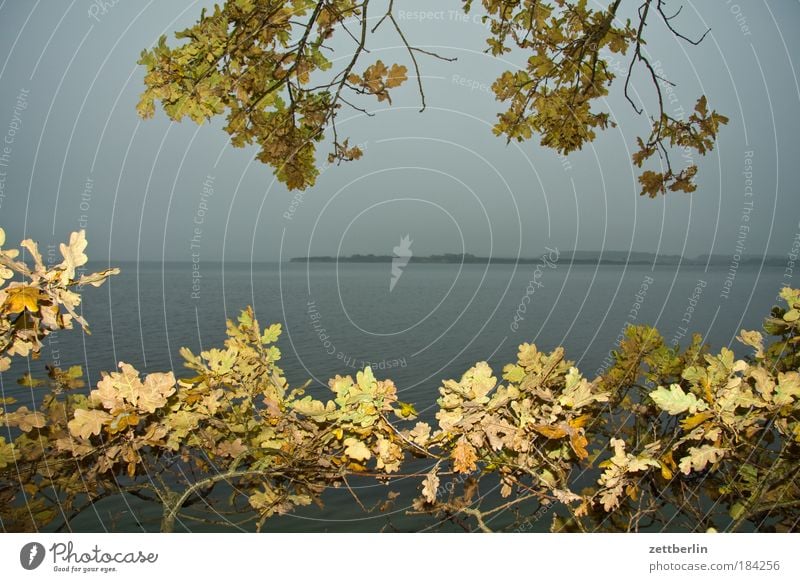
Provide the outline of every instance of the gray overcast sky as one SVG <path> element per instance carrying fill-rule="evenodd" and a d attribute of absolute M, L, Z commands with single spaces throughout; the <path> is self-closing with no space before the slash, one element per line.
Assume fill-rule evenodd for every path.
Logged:
<path fill-rule="evenodd" d="M 136 64 L 140 51 L 165 34 L 189 26 L 211 2 L 122 0 L 95 19 L 90 16 L 91 0 L 8 0 L 0 3 L 0 138 L 13 134 L 6 166 L 0 168 L 0 221 L 12 243 L 28 235 L 44 244 L 58 242 L 85 221 L 93 259 L 190 260 L 190 238 L 200 219 L 202 260 L 273 260 L 301 255 L 367 252 L 390 254 L 402 235 L 410 234 L 417 254 L 460 251 L 505 256 L 538 256 L 546 247 L 732 254 L 743 216 L 745 155 L 751 150 L 755 197 L 745 252 L 785 254 L 791 248 L 800 218 L 797 190 L 800 178 L 797 60 L 800 5 L 796 2 L 685 2 L 678 24 L 691 36 L 713 29 L 701 47 L 693 47 L 671 36 L 655 19 L 648 30 L 650 56 L 677 86 L 675 105 L 690 111 L 700 93 L 707 93 L 711 107 L 731 117 L 716 150 L 700 160 L 699 188 L 692 196 L 679 193 L 653 200 L 639 197 L 629 151 L 648 123 L 631 110 L 616 83 L 606 105 L 619 125 L 564 161 L 534 141 L 508 146 L 489 131 L 499 106 L 488 88 L 498 73 L 521 62 L 519 54 L 500 61 L 483 53 L 485 30 L 477 20 L 456 18 L 461 2 L 396 1 L 398 15 L 411 43 L 459 59 L 452 64 L 421 58 L 429 109 L 420 115 L 413 81 L 395 93 L 393 107 L 370 101 L 371 118 L 345 110 L 339 125 L 353 142 L 366 144 L 362 161 L 327 169 L 300 201 L 273 179 L 271 169 L 254 160 L 255 148 L 231 149 L 218 120 L 199 128 L 188 121 L 172 125 L 160 111 L 153 120 L 141 121 L 134 112 L 144 73 Z M 409 64 L 389 27 L 370 40 L 371 57 Z M 653 94 L 644 77 L 636 76 L 636 88 L 651 107 Z M 409 11 L 436 10 L 435 19 L 415 20 Z M 213 183 L 213 192 L 202 209 L 204 182 Z M 342 44 L 337 58 L 347 58 L 348 45 Z M 623 2 L 624 10 L 635 11 L 636 2 Z"/>

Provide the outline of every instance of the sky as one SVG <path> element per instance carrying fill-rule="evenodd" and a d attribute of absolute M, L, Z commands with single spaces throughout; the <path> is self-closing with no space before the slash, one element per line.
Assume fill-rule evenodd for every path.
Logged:
<path fill-rule="evenodd" d="M 800 91 L 795 63 L 800 55 L 800 4 L 793 2 L 686 1 L 675 24 L 691 38 L 712 30 L 699 48 L 679 40 L 654 19 L 647 31 L 649 57 L 676 87 L 668 109 L 689 111 L 700 94 L 707 94 L 709 105 L 730 118 L 713 153 L 693 159 L 701 166 L 696 193 L 641 198 L 630 156 L 637 136 L 647 131 L 648 122 L 627 104 L 618 81 L 602 106 L 618 124 L 581 150 L 564 158 L 533 141 L 508 144 L 490 132 L 500 106 L 489 88 L 501 71 L 517 69 L 525 57 L 514 53 L 500 60 L 485 53 L 486 28 L 475 16 L 463 17 L 459 1 L 396 1 L 397 19 L 412 44 L 458 60 L 447 63 L 419 55 L 428 108 L 421 114 L 413 80 L 393 93 L 393 104 L 365 102 L 373 116 L 346 109 L 339 119 L 339 131 L 364 147 L 361 161 L 325 168 L 314 187 L 301 193 L 288 191 L 256 157 L 256 148 L 231 148 L 219 119 L 200 126 L 187 121 L 172 124 L 160 110 L 152 120 L 140 120 L 134 109 L 143 85 L 143 68 L 136 64 L 140 53 L 160 37 L 191 25 L 210 2 L 182 0 L 97 2 L 93 0 L 0 1 L 0 146 L 0 223 L 11 243 L 30 236 L 46 248 L 65 239 L 71 231 L 86 228 L 90 258 L 105 261 L 188 261 L 201 252 L 204 261 L 276 261 L 298 256 L 362 253 L 391 254 L 403 236 L 411 237 L 415 254 L 466 252 L 484 256 L 541 256 L 546 248 L 730 255 L 744 242 L 745 254 L 787 254 L 800 230 L 800 115 Z M 407 53 L 389 26 L 369 38 L 365 65 L 377 59 L 409 65 Z M 654 104 L 652 88 L 643 74 L 636 74 L 633 90 L 651 112 Z M 346 41 L 336 44 L 334 59 L 347 60 L 353 45 Z M 622 3 L 622 18 L 632 15 L 638 3 Z M 746 179 L 752 179 L 753 197 L 745 196 Z"/>

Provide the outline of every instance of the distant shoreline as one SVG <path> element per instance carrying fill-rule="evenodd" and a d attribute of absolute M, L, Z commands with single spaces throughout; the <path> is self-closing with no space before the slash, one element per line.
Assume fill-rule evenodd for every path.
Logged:
<path fill-rule="evenodd" d="M 601 254 L 587 251 L 563 252 L 558 263 L 573 264 L 604 265 L 661 265 L 730 266 L 734 259 L 728 255 L 704 255 L 689 258 L 678 255 L 657 255 L 652 253 L 613 251 Z M 542 261 L 540 257 L 482 257 L 470 254 L 443 254 L 439 255 L 415 256 L 409 258 L 408 263 L 429 264 L 532 264 Z M 291 258 L 289 262 L 294 263 L 390 263 L 396 258 L 390 255 L 356 254 L 345 256 L 315 256 Z M 765 257 L 755 256 L 746 256 L 735 262 L 740 266 L 746 265 L 757 266 L 763 264 L 767 266 L 786 266 L 787 258 L 783 256 L 769 255 Z"/>

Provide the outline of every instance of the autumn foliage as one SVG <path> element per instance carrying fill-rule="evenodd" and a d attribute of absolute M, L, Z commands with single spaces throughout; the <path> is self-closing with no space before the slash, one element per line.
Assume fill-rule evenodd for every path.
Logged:
<path fill-rule="evenodd" d="M 169 118 L 178 122 L 186 116 L 197 123 L 225 115 L 225 128 L 234 146 L 256 145 L 258 159 L 273 168 L 278 179 L 294 190 L 313 186 L 319 173 L 316 148 L 327 138 L 333 138 L 328 162 L 358 160 L 364 153 L 337 132 L 336 120 L 343 107 L 372 116 L 362 95 L 391 105 L 392 91 L 408 80 L 412 68 L 423 109 L 427 106 L 419 60 L 430 57 L 449 61 L 456 60 L 412 45 L 396 18 L 394 1 L 375 12 L 371 0 L 228 0 L 207 13 L 204 9 L 195 25 L 175 34 L 180 43 L 172 47 L 163 35 L 155 46 L 142 52 L 140 63 L 146 70 L 138 112 L 144 119 L 154 116 L 158 101 Z M 670 154 L 679 148 L 689 160 L 693 151 L 703 156 L 713 148 L 720 128 L 729 119 L 709 108 L 706 96 L 699 96 L 693 112 L 685 118 L 665 109 L 663 92 L 674 85 L 653 67 L 645 50 L 645 26 L 660 26 L 681 41 L 696 45 L 703 39 L 690 40 L 676 28 L 675 14 L 667 14 L 663 0 L 644 0 L 633 23 L 619 14 L 620 0 L 596 10 L 588 2 L 509 0 L 480 0 L 481 18 L 487 31 L 485 52 L 496 57 L 515 52 L 523 66 L 502 72 L 491 88 L 501 107 L 492 131 L 508 140 L 523 141 L 539 136 L 542 145 L 566 155 L 595 140 L 598 132 L 616 124 L 603 102 L 618 77 L 624 77 L 624 94 L 638 115 L 650 108 L 650 135 L 638 138 L 633 163 L 640 168 L 647 161 L 650 166 L 639 175 L 642 195 L 654 196 L 669 191 L 694 192 L 697 164 L 674 168 Z M 391 27 L 407 56 L 407 65 L 376 60 L 366 64 L 371 35 L 382 27 Z M 632 77 L 642 71 L 654 94 L 651 106 L 631 97 Z M 334 42 L 350 43 L 339 59 L 331 50 Z M 464 13 L 476 12 L 478 2 L 461 0 Z"/>
<path fill-rule="evenodd" d="M 0 437 L 0 524 L 8 531 L 72 529 L 77 518 L 103 499 L 132 496 L 161 508 L 161 530 L 173 531 L 178 520 L 197 519 L 197 506 L 217 516 L 233 514 L 260 529 L 268 518 L 314 503 L 322 504 L 328 487 L 350 487 L 348 480 L 361 475 L 388 483 L 400 478 L 418 480 L 418 495 L 406 512 L 430 516 L 440 527 L 446 524 L 484 530 L 522 528 L 548 511 L 552 531 L 740 530 L 796 530 L 800 513 L 800 394 L 799 353 L 800 291 L 785 287 L 781 293 L 787 307 L 774 309 L 765 322 L 764 333 L 743 330 L 738 338 L 752 353 L 740 360 L 727 348 L 713 355 L 697 336 L 683 349 L 668 346 L 656 330 L 643 326 L 630 327 L 607 373 L 589 381 L 559 349 L 547 353 L 530 344 L 521 344 L 516 362 L 504 366 L 499 378 L 487 362 L 478 363 L 457 380 L 444 380 L 433 425 L 415 420 L 415 407 L 399 401 L 392 380 L 375 378 L 370 369 L 330 379 L 328 397 L 319 399 L 288 385 L 278 364 L 280 324 L 261 327 L 248 307 L 228 327 L 224 345 L 197 354 L 181 349 L 187 374 L 178 378 L 171 372 L 144 375 L 124 362 L 86 391 L 80 368 L 48 368 L 46 377 L 23 376 L 19 382 L 30 389 L 36 410 L 4 397 L 0 417 L 6 436 Z M 38 357 L 45 336 L 82 320 L 75 312 L 80 284 L 99 285 L 116 270 L 77 277 L 76 269 L 86 263 L 84 234 L 80 231 L 61 247 L 64 262 L 45 267 L 32 240 L 22 242 L 33 264 L 18 260 L 18 251 L 0 247 L 0 357 L 7 371 L 10 357 Z M 407 473 L 407 467 L 423 462 L 424 471 Z"/>

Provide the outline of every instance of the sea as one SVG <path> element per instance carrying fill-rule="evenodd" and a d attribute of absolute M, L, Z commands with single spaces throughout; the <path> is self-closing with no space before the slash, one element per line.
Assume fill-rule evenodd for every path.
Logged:
<path fill-rule="evenodd" d="M 569 360 L 589 379 L 605 372 L 611 361 L 611 352 L 629 324 L 655 325 L 670 344 L 685 345 L 696 332 L 715 349 L 730 347 L 739 355 L 747 353 L 735 338 L 741 329 L 760 329 L 783 285 L 792 284 L 790 273 L 782 267 L 751 265 L 724 266 L 635 264 L 570 264 L 551 254 L 529 264 L 436 264 L 408 262 L 393 269 L 391 263 L 117 263 L 122 272 L 103 287 L 83 289 L 82 313 L 90 325 L 91 336 L 79 330 L 59 331 L 47 339 L 39 361 L 16 360 L 10 372 L 0 375 L 1 393 L 33 406 L 42 395 L 15 382 L 22 373 L 43 374 L 45 362 L 65 367 L 81 364 L 91 386 L 120 362 L 128 362 L 143 372 L 174 371 L 177 376 L 187 375 L 178 350 L 184 345 L 196 352 L 223 345 L 226 322 L 250 304 L 261 324 L 282 323 L 281 365 L 291 386 L 311 381 L 310 393 L 325 398 L 329 377 L 354 373 L 369 364 L 378 378 L 390 378 L 397 384 L 400 399 L 415 404 L 421 420 L 434 423 L 435 403 L 442 380 L 459 377 L 477 361 L 487 361 L 500 377 L 504 363 L 515 362 L 518 344 L 530 342 L 547 351 L 563 345 Z M 409 514 L 410 502 L 419 490 L 420 478 L 409 477 L 385 483 L 364 479 L 351 482 L 351 490 L 337 489 L 323 494 L 324 507 L 312 506 L 266 521 L 265 531 L 407 531 L 442 527 L 430 519 Z M 158 509 L 126 496 L 99 504 L 72 523 L 73 529 L 87 531 L 158 531 L 160 516 Z M 253 529 L 234 515 L 216 516 L 225 525 L 207 523 L 200 519 L 179 519 L 178 529 L 196 531 Z M 532 531 L 546 531 L 551 520 L 544 514 L 526 522 Z M 425 472 L 431 463 L 416 460 L 410 467 Z M 514 515 L 495 515 L 498 527 Z M 385 503 L 390 492 L 400 494 L 392 503 Z M 101 269 L 108 265 L 90 264 L 89 269 Z"/>

